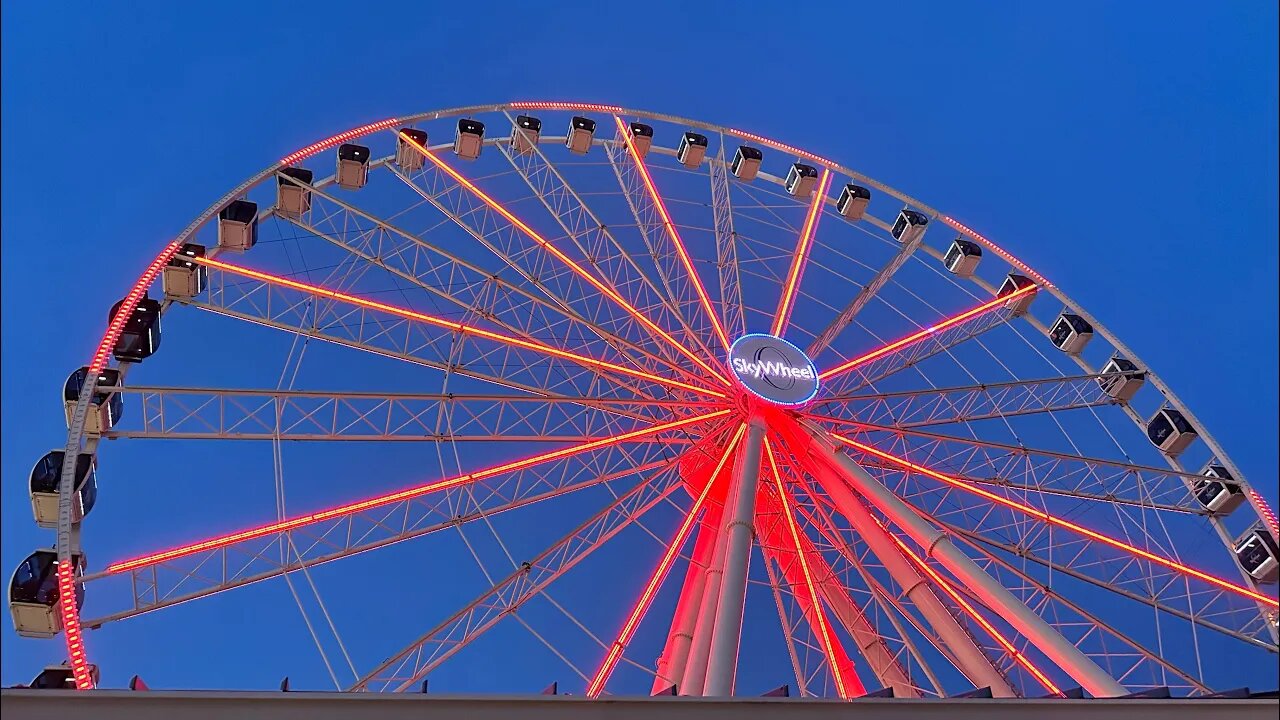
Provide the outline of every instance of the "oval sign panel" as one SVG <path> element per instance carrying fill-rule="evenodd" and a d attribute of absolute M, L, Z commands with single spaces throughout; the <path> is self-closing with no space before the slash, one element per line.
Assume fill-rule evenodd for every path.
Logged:
<path fill-rule="evenodd" d="M 803 405 L 816 395 L 819 385 L 818 374 L 812 361 L 796 346 L 780 338 L 765 334 L 748 334 L 734 342 L 729 352 L 729 363 L 736 378 L 749 392 L 767 401 L 781 405 Z"/>

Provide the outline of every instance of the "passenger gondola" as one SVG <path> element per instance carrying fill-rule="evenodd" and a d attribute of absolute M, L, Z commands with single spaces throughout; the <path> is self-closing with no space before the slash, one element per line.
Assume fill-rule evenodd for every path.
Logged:
<path fill-rule="evenodd" d="M 1145 381 L 1145 373 L 1140 370 L 1136 364 L 1125 358 L 1117 356 L 1110 359 L 1102 370 L 1102 374 L 1108 377 L 1099 377 L 1097 381 L 1101 390 L 1110 397 L 1121 402 L 1128 402 L 1134 397 Z"/>
<path fill-rule="evenodd" d="M 848 220 L 857 221 L 863 217 L 871 197 L 870 189 L 851 183 L 847 183 L 842 190 L 837 202 L 837 211 Z"/>
<path fill-rule="evenodd" d="M 677 148 L 677 160 L 688 168 L 696 168 L 700 165 L 706 154 L 709 143 L 707 136 L 687 130 L 682 136 Z"/>
<path fill-rule="evenodd" d="M 730 171 L 736 178 L 744 182 L 751 182 L 757 175 L 762 163 L 763 154 L 761 150 L 753 147 L 743 145 L 738 147 L 731 162 Z"/>
<path fill-rule="evenodd" d="M 95 439 L 115 425 L 121 417 L 123 406 L 123 398 L 119 392 L 106 392 L 95 388 L 84 422 L 84 434 Z M 81 367 L 70 375 L 64 385 L 63 397 L 64 407 L 68 429 L 71 424 L 78 399 L 88 377 L 89 367 Z M 97 375 L 96 388 L 119 386 L 120 374 L 117 369 L 104 369 Z"/>
<path fill-rule="evenodd" d="M 36 524 L 41 527 L 53 528 L 58 525 L 60 484 L 65 455 L 64 450 L 52 450 L 44 455 L 34 466 L 30 475 L 30 495 Z M 71 507 L 73 523 L 78 523 L 91 511 L 96 501 L 96 465 L 94 455 L 83 452 L 77 455 Z"/>
<path fill-rule="evenodd" d="M 997 291 L 997 298 L 1007 298 L 1022 289 L 1036 285 L 1031 279 L 1015 273 L 1010 273 Z M 1014 317 L 1025 314 L 1038 291 L 1031 290 L 1009 300 L 1005 305 Z"/>
<path fill-rule="evenodd" d="M 51 637 L 62 631 L 57 573 L 58 561 L 56 552 L 51 549 L 41 549 L 34 552 L 18 566 L 11 578 L 9 600 L 11 614 L 17 634 L 24 637 Z M 77 609 L 84 604 L 84 585 L 78 580 L 83 573 L 83 558 L 79 555 L 70 557 L 75 569 Z"/>
<path fill-rule="evenodd" d="M 1197 501 L 1209 511 L 1221 515 L 1229 514 L 1245 500 L 1245 495 L 1242 489 L 1225 467 L 1211 463 L 1202 471 L 1202 477 L 1193 484 L 1193 493 Z"/>
<path fill-rule="evenodd" d="M 1147 423 L 1147 434 L 1152 443 L 1161 450 L 1172 456 L 1176 456 L 1186 449 L 1199 436 L 1194 428 L 1178 410 L 1171 408 L 1161 408 Z"/>
<path fill-rule="evenodd" d="M 653 142 L 654 130 L 652 126 L 638 122 L 631 122 L 628 126 L 631 139 L 631 144 L 638 156 L 644 158 L 650 150 Z"/>
<path fill-rule="evenodd" d="M 1064 312 L 1058 318 L 1048 332 L 1048 336 L 1053 344 L 1061 350 L 1070 354 L 1079 354 L 1094 335 L 1092 326 L 1078 315 Z"/>
<path fill-rule="evenodd" d="M 908 209 L 903 209 L 889 232 L 893 239 L 904 245 L 910 243 L 917 242 L 924 233 L 928 222 L 928 217 L 922 213 Z"/>
<path fill-rule="evenodd" d="M 406 127 L 400 129 L 397 139 L 396 164 L 405 171 L 413 172 L 421 169 L 425 163 L 425 156 L 419 148 L 428 148 L 428 133 L 424 130 Z"/>
<path fill-rule="evenodd" d="M 593 141 L 596 128 L 596 121 L 580 116 L 574 116 L 571 120 L 565 140 L 565 144 L 569 151 L 575 154 L 585 154 L 589 151 Z"/>
<path fill-rule="evenodd" d="M 364 187 L 367 182 L 370 157 L 370 148 L 357 144 L 345 143 L 339 147 L 337 153 L 336 182 L 342 189 L 355 190 Z"/>
<path fill-rule="evenodd" d="M 218 244 L 221 249 L 236 252 L 244 252 L 256 245 L 258 232 L 257 204 L 243 199 L 232 201 L 219 212 L 218 233 Z M 283 211 L 290 212 L 290 207 L 286 207 L 286 194 L 292 194 L 291 200 L 296 204 L 297 196 L 303 189 L 290 184 L 291 190 L 286 191 L 282 183 L 278 192 L 278 203 Z M 306 173 L 304 182 L 310 183 L 311 177 L 309 171 L 301 171 Z M 297 215 L 305 211 L 305 207 L 298 210 Z M 283 172 L 301 169 L 287 168 Z M 309 193 L 306 200 L 309 208 Z"/>
<path fill-rule="evenodd" d="M 527 154 L 532 152 L 536 147 L 539 141 L 542 124 L 541 120 L 535 117 L 524 115 L 518 115 L 514 122 L 510 142 L 511 148 L 518 154 Z"/>
<path fill-rule="evenodd" d="M 139 363 L 149 357 L 158 349 L 161 339 L 161 303 L 144 295 L 125 322 L 113 348 L 113 354 L 118 362 Z M 113 306 L 108 316 L 108 323 L 113 320 L 125 301 L 121 300 Z"/>
<path fill-rule="evenodd" d="M 207 284 L 208 268 L 194 261 L 206 257 L 206 248 L 202 245 L 186 242 L 167 264 L 163 272 L 163 288 L 166 296 L 181 298 L 192 298 L 202 293 Z"/>
<path fill-rule="evenodd" d="M 1240 566 L 1258 583 L 1274 583 L 1280 575 L 1280 555 L 1275 538 L 1270 531 L 1262 528 L 1254 528 L 1247 532 L 1236 541 L 1235 553 Z"/>
<path fill-rule="evenodd" d="M 280 170 L 277 176 L 277 209 L 282 215 L 292 218 L 299 218 L 311 209 L 311 191 L 308 186 L 312 183 L 314 175 L 312 171 L 304 168 L 296 167 L 287 167 Z"/>
<path fill-rule="evenodd" d="M 784 187 L 789 194 L 800 199 L 807 199 L 811 194 L 818 177 L 818 170 L 813 166 L 798 162 L 793 164 L 789 170 L 784 182 Z"/>
<path fill-rule="evenodd" d="M 478 158 L 482 149 L 485 129 L 484 124 L 479 121 L 464 118 L 458 121 L 453 150 L 458 157 L 468 160 L 474 160 Z"/>
<path fill-rule="evenodd" d="M 962 237 L 957 237 L 952 243 L 944 257 L 943 264 L 949 272 L 961 277 L 969 277 L 973 275 L 982 257 L 982 251 L 980 245 Z"/>

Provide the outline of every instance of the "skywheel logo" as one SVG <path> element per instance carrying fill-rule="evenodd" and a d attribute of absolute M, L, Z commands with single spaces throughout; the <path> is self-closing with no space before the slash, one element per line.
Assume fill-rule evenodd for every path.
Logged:
<path fill-rule="evenodd" d="M 728 356 L 730 366 L 739 382 L 752 394 L 775 404 L 792 406 L 805 404 L 816 395 L 819 384 L 817 371 L 811 360 L 796 346 L 780 338 L 765 334 L 749 334 L 741 337 L 733 343 Z"/>

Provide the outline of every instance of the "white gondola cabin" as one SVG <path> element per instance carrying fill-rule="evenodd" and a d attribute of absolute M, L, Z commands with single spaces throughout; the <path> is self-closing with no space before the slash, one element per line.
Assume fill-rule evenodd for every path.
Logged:
<path fill-rule="evenodd" d="M 1019 294 L 1015 297 L 1011 297 L 1025 288 L 1034 287 L 1035 283 L 1030 278 L 1011 272 L 1006 278 L 997 292 L 997 298 L 1010 297 L 1005 305 L 1015 317 L 1026 313 L 1037 292 L 1036 290 L 1028 290 Z"/>
<path fill-rule="evenodd" d="M 1139 369 L 1137 365 L 1128 359 L 1118 356 L 1110 359 L 1102 370 L 1102 375 L 1107 377 L 1099 377 L 1097 381 L 1101 390 L 1115 401 L 1126 402 L 1132 400 L 1145 381 L 1145 373 Z"/>
<path fill-rule="evenodd" d="M 341 145 L 337 150 L 336 182 L 341 188 L 349 190 L 356 190 L 364 187 L 367 183 L 370 157 L 370 151 L 368 147 L 356 144 L 347 143 Z"/>
<path fill-rule="evenodd" d="M 514 121 L 510 143 L 512 150 L 517 154 L 525 155 L 533 152 L 539 142 L 542 124 L 540 119 L 532 116 L 518 115 Z"/>
<path fill-rule="evenodd" d="M 636 122 L 631 122 L 628 126 L 628 131 L 630 135 L 630 142 L 637 155 L 642 158 L 646 157 L 652 146 L 654 131 L 653 127 L 647 124 Z"/>
<path fill-rule="evenodd" d="M 900 213 L 890 232 L 893 239 L 904 245 L 911 243 L 918 242 L 924 233 L 928 222 L 927 216 L 914 210 L 904 209 Z"/>
<path fill-rule="evenodd" d="M 41 527 L 55 528 L 58 524 L 60 483 L 65 454 L 63 450 L 53 450 L 44 455 L 33 467 L 30 477 L 30 495 L 36 524 Z M 93 509 L 97 493 L 95 460 L 93 454 L 81 452 L 77 457 L 72 502 L 72 523 L 78 523 Z"/>
<path fill-rule="evenodd" d="M 311 193 L 310 186 L 314 176 L 311 170 L 297 167 L 285 167 L 277 175 L 277 209 L 282 215 L 292 218 L 300 218 L 311 209 Z"/>
<path fill-rule="evenodd" d="M 697 168 L 704 159 L 709 143 L 708 138 L 704 135 L 687 130 L 682 136 L 677 148 L 677 160 L 688 168 Z"/>
<path fill-rule="evenodd" d="M 960 277 L 971 277 L 980 263 L 982 256 L 981 246 L 976 243 L 962 237 L 957 237 L 952 242 L 942 261 L 948 271 Z"/>
<path fill-rule="evenodd" d="M 1092 326 L 1078 315 L 1063 312 L 1047 332 L 1052 343 L 1061 350 L 1070 354 L 1079 354 L 1094 335 Z"/>
<path fill-rule="evenodd" d="M 1211 463 L 1202 472 L 1202 477 L 1193 484 L 1193 492 L 1197 501 L 1209 511 L 1221 515 L 1228 514 L 1245 501 L 1245 494 L 1240 486 L 1225 467 Z"/>
<path fill-rule="evenodd" d="M 1150 440 L 1155 446 L 1167 454 L 1173 456 L 1177 455 L 1184 451 L 1199 436 L 1194 428 L 1178 410 L 1171 408 L 1162 408 L 1147 423 L 1147 433 Z"/>
<path fill-rule="evenodd" d="M 45 638 L 56 636 L 63 629 L 59 609 L 59 591 L 57 577 L 58 560 L 56 551 L 49 549 L 41 549 L 35 551 L 17 567 L 10 581 L 9 605 L 14 626 L 18 636 Z M 83 605 L 84 587 L 80 580 L 84 567 L 82 555 L 74 555 L 70 558 L 75 568 L 77 608 Z"/>
<path fill-rule="evenodd" d="M 848 220 L 855 221 L 862 219 L 871 199 L 871 193 L 869 189 L 852 183 L 847 183 L 842 190 L 837 200 L 837 211 Z"/>
<path fill-rule="evenodd" d="M 731 162 L 730 172 L 738 179 L 745 182 L 750 182 L 756 177 L 761 167 L 763 155 L 762 151 L 756 148 L 744 145 L 738 147 Z"/>
<path fill-rule="evenodd" d="M 575 116 L 571 119 L 565 141 L 566 148 L 572 153 L 582 155 L 589 151 L 593 142 L 596 128 L 596 122 L 586 117 Z"/>
<path fill-rule="evenodd" d="M 96 388 L 119 386 L 120 372 L 115 369 L 104 369 L 98 375 L 94 393 L 91 398 L 84 424 L 84 432 L 87 437 L 96 439 L 105 431 L 111 429 L 120 419 L 123 407 L 123 398 L 119 392 L 104 392 Z M 76 405 L 89 373 L 89 367 L 81 367 L 70 375 L 64 385 L 63 397 L 67 426 L 70 427 Z"/>
<path fill-rule="evenodd" d="M 27 687 L 33 689 L 76 690 L 76 687 L 73 670 L 69 665 L 63 664 L 47 666 Z M 97 664 L 88 663 L 87 669 L 94 686 L 98 687 L 100 680 L 100 674 Z"/>
<path fill-rule="evenodd" d="M 428 133 L 424 130 L 406 127 L 399 130 L 396 153 L 396 165 L 406 171 L 413 172 L 422 169 L 425 164 L 425 156 L 419 148 L 428 148 Z"/>
<path fill-rule="evenodd" d="M 1280 576 L 1280 555 L 1275 538 L 1270 531 L 1262 528 L 1253 528 L 1238 539 L 1235 545 L 1235 554 L 1240 565 L 1257 583 L 1274 583 Z"/>
<path fill-rule="evenodd" d="M 478 158 L 482 150 L 485 127 L 480 121 L 465 118 L 458 121 L 453 150 L 458 157 L 469 160 L 474 160 Z"/>
<path fill-rule="evenodd" d="M 180 298 L 193 298 L 200 294 L 207 286 L 208 268 L 194 260 L 206 257 L 206 248 L 202 245 L 191 243 L 185 243 L 167 264 L 163 272 L 163 288 L 166 296 Z"/>
<path fill-rule="evenodd" d="M 221 249 L 233 252 L 244 252 L 250 249 L 256 244 L 258 235 L 258 209 L 256 203 L 242 199 L 231 202 L 219 212 L 218 229 L 218 245 Z M 278 193 L 278 203 L 283 211 L 287 211 L 282 202 L 287 192 L 282 187 Z M 302 191 L 299 187 L 290 185 L 293 191 Z M 308 173 L 305 182 L 310 182 L 310 177 Z"/>
<path fill-rule="evenodd" d="M 161 303 L 144 295 L 125 322 L 113 348 L 113 355 L 118 362 L 139 363 L 149 357 L 158 349 L 161 339 Z M 121 309 L 124 299 L 114 304 L 108 316 L 109 323 Z"/>
<path fill-rule="evenodd" d="M 800 199 L 806 199 L 811 195 L 818 177 L 818 170 L 813 166 L 797 162 L 792 165 L 784 181 L 784 187 L 789 194 Z"/>

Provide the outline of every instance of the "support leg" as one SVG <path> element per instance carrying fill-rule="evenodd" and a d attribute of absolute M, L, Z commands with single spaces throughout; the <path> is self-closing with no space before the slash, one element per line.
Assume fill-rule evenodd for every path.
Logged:
<path fill-rule="evenodd" d="M 756 417 L 749 422 L 747 439 L 741 453 L 737 472 L 739 481 L 734 494 L 726 503 L 727 524 L 725 531 L 724 569 L 712 635 L 703 694 L 709 696 L 732 696 L 739 645 L 751 548 L 754 536 L 754 510 L 765 428 L 763 419 Z"/>

